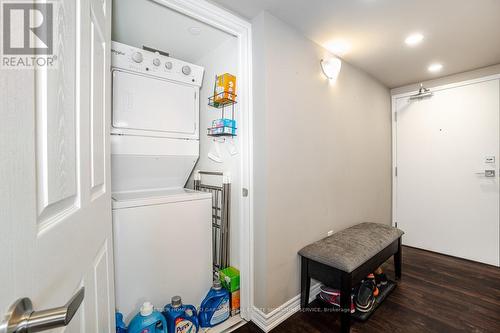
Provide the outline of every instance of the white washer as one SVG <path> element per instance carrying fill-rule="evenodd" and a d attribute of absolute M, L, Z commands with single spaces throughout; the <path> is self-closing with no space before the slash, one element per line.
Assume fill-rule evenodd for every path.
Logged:
<path fill-rule="evenodd" d="M 185 303 L 198 306 L 212 284 L 212 205 L 211 194 L 189 190 L 183 188 L 199 157 L 199 91 L 204 71 L 202 67 L 119 43 L 112 42 L 113 114 L 111 143 L 113 206 L 115 284 L 117 309 L 123 313 L 127 321 L 131 319 L 144 301 L 151 301 L 158 309 L 170 302 L 171 296 L 180 295 Z"/>
<path fill-rule="evenodd" d="M 117 309 L 123 313 L 127 321 L 131 320 L 143 302 L 149 301 L 159 308 L 167 304 L 173 295 L 180 295 L 184 303 L 198 306 L 212 284 L 212 266 L 211 209 L 212 203 L 210 194 L 183 189 L 160 190 L 117 193 L 113 195 L 114 248 L 115 260 L 115 285 Z"/>

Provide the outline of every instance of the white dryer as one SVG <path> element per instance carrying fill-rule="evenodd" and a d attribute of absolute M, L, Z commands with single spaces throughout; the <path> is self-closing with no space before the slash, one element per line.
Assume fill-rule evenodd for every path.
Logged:
<path fill-rule="evenodd" d="M 199 156 L 199 90 L 203 76 L 204 68 L 180 60 L 135 48 L 124 44 L 112 42 L 113 107 L 111 137 L 114 245 L 116 306 L 124 315 L 126 320 L 130 320 L 144 301 L 151 301 L 157 308 L 169 303 L 171 296 L 180 295 L 185 303 L 198 305 L 212 284 L 212 234 L 211 229 L 212 201 L 211 194 L 184 189 L 185 184 Z"/>

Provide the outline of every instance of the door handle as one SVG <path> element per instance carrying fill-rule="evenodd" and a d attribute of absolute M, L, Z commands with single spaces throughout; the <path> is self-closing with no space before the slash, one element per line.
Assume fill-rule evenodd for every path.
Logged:
<path fill-rule="evenodd" d="M 496 173 L 495 170 L 486 170 L 483 172 L 477 172 L 476 175 L 484 175 L 486 177 L 495 177 Z"/>
<path fill-rule="evenodd" d="M 64 306 L 46 310 L 34 311 L 30 298 L 22 298 L 13 303 L 4 319 L 0 324 L 0 333 L 33 333 L 61 327 L 67 326 L 70 322 L 80 306 L 84 298 L 85 292 L 85 288 L 81 287 L 77 293 Z"/>

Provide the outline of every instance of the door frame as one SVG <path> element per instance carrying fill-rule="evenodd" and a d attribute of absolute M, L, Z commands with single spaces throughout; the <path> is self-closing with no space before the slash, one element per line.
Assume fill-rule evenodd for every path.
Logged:
<path fill-rule="evenodd" d="M 408 97 L 417 93 L 418 93 L 418 90 L 413 90 L 408 92 L 397 94 L 391 96 L 391 110 L 392 132 L 392 204 L 392 218 L 391 225 L 396 227 L 397 219 L 397 178 L 396 174 L 397 162 L 397 132 L 396 101 L 401 98 Z M 432 92 L 440 91 L 469 85 L 489 81 L 500 79 L 500 74 L 495 74 L 478 78 L 441 85 L 430 88 Z"/>
<path fill-rule="evenodd" d="M 241 281 L 241 306 L 241 317 L 247 321 L 251 320 L 253 304 L 253 246 L 254 242 L 253 229 L 253 135 L 253 103 L 252 80 L 252 44 L 251 23 L 235 15 L 224 9 L 204 0 L 153 0 L 154 2 L 214 27 L 238 38 L 239 52 L 238 68 L 239 102 L 241 116 L 243 121 L 239 127 L 241 142 L 241 180 L 242 188 L 247 188 L 249 193 L 247 197 L 240 196 L 241 214 L 240 243 L 240 273 L 243 277 Z"/>

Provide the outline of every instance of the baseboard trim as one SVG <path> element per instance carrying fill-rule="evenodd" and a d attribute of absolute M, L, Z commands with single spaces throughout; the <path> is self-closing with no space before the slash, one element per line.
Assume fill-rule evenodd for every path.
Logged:
<path fill-rule="evenodd" d="M 262 330 L 265 332 L 269 332 L 270 331 L 295 313 L 300 310 L 300 294 L 299 294 L 267 314 L 266 314 L 260 309 L 254 306 L 253 308 L 251 320 Z M 309 302 L 312 302 L 320 291 L 320 283 L 317 283 L 311 286 Z"/>

